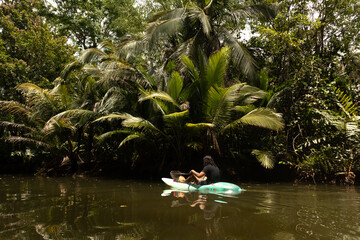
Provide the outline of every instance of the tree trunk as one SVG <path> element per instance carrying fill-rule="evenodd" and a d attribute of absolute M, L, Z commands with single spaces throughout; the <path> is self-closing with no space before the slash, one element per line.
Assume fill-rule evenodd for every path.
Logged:
<path fill-rule="evenodd" d="M 73 150 L 73 147 L 72 142 L 69 136 L 68 137 L 69 154 L 69 158 L 71 163 L 71 172 L 72 174 L 77 172 L 78 168 L 78 164 L 77 161 L 78 159 L 76 155 Z"/>

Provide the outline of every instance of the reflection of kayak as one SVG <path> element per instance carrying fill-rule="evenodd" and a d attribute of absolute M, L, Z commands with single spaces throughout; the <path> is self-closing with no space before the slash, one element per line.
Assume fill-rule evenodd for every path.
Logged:
<path fill-rule="evenodd" d="M 240 194 L 242 190 L 240 187 L 234 184 L 226 182 L 219 182 L 212 184 L 204 185 L 200 185 L 188 183 L 182 183 L 174 181 L 174 179 L 168 178 L 162 178 L 163 181 L 168 185 L 175 189 L 179 190 L 192 192 L 197 191 L 201 193 L 227 194 L 232 195 Z"/>

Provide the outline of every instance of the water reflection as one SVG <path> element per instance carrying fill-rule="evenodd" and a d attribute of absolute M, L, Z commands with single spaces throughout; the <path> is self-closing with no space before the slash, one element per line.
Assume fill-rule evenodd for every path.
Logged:
<path fill-rule="evenodd" d="M 187 208 L 193 210 L 194 214 L 190 215 L 187 222 L 192 224 L 203 228 L 203 235 L 201 239 L 231 239 L 231 234 L 225 232 L 224 229 L 222 219 L 226 219 L 228 216 L 222 214 L 222 205 L 228 203 L 225 201 L 217 199 L 219 198 L 223 199 L 223 197 L 211 194 L 207 195 L 194 192 L 193 193 L 176 191 L 170 190 L 165 190 L 162 195 L 171 198 L 170 205 L 171 208 Z M 198 214 L 200 212 L 203 214 Z M 202 216 L 201 218 L 198 216 Z"/>
<path fill-rule="evenodd" d="M 206 195 L 197 193 L 175 192 L 171 190 L 164 190 L 165 186 L 160 181 L 155 183 L 96 179 L 59 179 L 12 177 L 0 177 L 0 239 L 120 239 L 262 239 L 266 240 L 299 239 L 360 239 L 360 196 L 358 187 L 322 186 L 293 186 L 288 184 L 270 185 L 250 185 L 244 186 L 248 191 L 234 197 L 221 196 L 212 194 Z"/>
<path fill-rule="evenodd" d="M 208 202 L 208 195 L 197 193 L 187 193 L 176 191 L 171 192 L 176 199 L 172 200 L 170 206 L 172 207 L 176 207 L 189 206 L 193 208 L 196 207 L 203 211 L 204 216 L 203 214 L 205 220 L 210 220 L 214 218 L 217 210 L 220 205 L 219 201 L 215 200 L 214 201 L 210 200 Z M 222 201 L 222 203 L 227 203 L 224 201 Z M 193 199 L 195 195 L 196 199 Z"/>

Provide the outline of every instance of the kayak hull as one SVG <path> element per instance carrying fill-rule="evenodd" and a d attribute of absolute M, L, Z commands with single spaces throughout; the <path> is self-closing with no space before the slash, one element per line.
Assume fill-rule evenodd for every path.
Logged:
<path fill-rule="evenodd" d="M 224 194 L 235 195 L 241 193 L 242 189 L 238 186 L 234 184 L 226 182 L 219 182 L 212 184 L 204 185 L 200 185 L 188 183 L 182 183 L 174 181 L 174 179 L 168 178 L 162 178 L 162 181 L 173 188 L 182 191 L 186 191 L 193 192 L 197 191 L 201 193 L 208 194 L 206 193 L 220 194 Z"/>

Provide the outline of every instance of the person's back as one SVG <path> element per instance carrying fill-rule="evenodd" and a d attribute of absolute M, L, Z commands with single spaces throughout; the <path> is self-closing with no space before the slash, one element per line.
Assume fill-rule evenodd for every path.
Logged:
<path fill-rule="evenodd" d="M 190 171 L 191 176 L 184 181 L 189 182 L 193 180 L 194 180 L 201 185 L 209 184 L 217 182 L 220 180 L 220 171 L 211 156 L 208 155 L 203 158 L 203 170 L 199 173 L 194 170 Z M 206 180 L 204 179 L 206 176 Z"/>
<path fill-rule="evenodd" d="M 206 181 L 207 184 L 218 182 L 220 179 L 220 171 L 218 167 L 213 165 L 207 165 L 203 168 L 202 172 L 204 172 L 207 178 Z"/>

